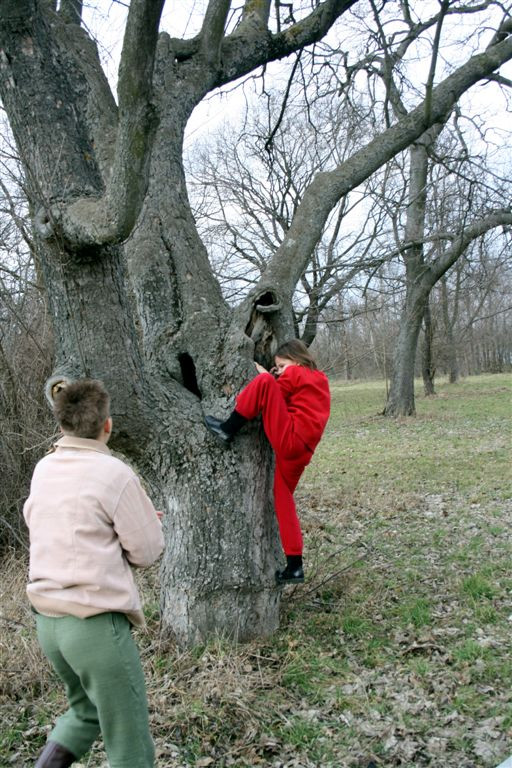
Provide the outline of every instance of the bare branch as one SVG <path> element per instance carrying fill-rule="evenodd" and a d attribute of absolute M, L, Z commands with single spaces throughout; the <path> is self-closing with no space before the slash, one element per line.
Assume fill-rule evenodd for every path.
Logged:
<path fill-rule="evenodd" d="M 425 107 L 426 117 L 428 121 L 430 115 L 432 92 L 439 50 L 442 26 L 446 14 L 449 9 L 449 0 L 441 0 L 441 9 L 438 20 L 435 33 L 430 68 L 426 84 L 425 101 Z"/>
<path fill-rule="evenodd" d="M 431 264 L 429 271 L 432 281 L 432 285 L 452 266 L 459 257 L 467 248 L 472 241 L 494 228 L 501 226 L 512 226 L 512 209 L 508 208 L 492 212 L 486 216 L 472 222 L 464 228 L 460 234 L 454 239 L 450 247 L 439 257 Z"/>
<path fill-rule="evenodd" d="M 475 317 L 470 320 L 470 325 L 473 325 L 479 322 L 499 316 L 499 315 L 508 313 L 512 311 L 512 305 L 511 305 L 490 314 L 482 316 Z M 467 333 L 467 328 L 466 331 Z"/>
<path fill-rule="evenodd" d="M 283 98 L 280 112 L 277 120 L 268 138 L 265 143 L 265 150 L 269 152 L 274 138 L 280 126 L 283 119 L 291 88 L 298 65 L 299 67 L 301 52 L 299 52 L 292 68 L 285 91 Z"/>
<path fill-rule="evenodd" d="M 367 146 L 355 153 L 333 171 L 318 174 L 306 191 L 283 243 L 274 255 L 262 280 L 281 287 L 286 295 L 291 295 L 319 239 L 328 216 L 338 200 L 365 180 L 389 159 L 412 143 L 431 126 L 440 121 L 444 122 L 448 113 L 461 95 L 477 82 L 487 76 L 512 57 L 512 38 L 508 37 L 485 51 L 474 56 L 432 90 L 431 109 L 427 120 L 424 101 L 405 117 L 372 140 Z"/>
<path fill-rule="evenodd" d="M 226 38 L 222 47 L 222 71 L 213 85 L 219 86 L 232 81 L 271 61 L 278 60 L 322 39 L 339 17 L 357 2 L 357 0 L 325 0 L 318 4 L 314 11 L 305 18 L 273 36 L 266 27 L 265 29 L 240 25 L 230 36 Z"/>
<path fill-rule="evenodd" d="M 490 42 L 488 47 L 490 48 L 507 38 L 512 32 L 512 17 L 509 15 L 504 17 L 503 21 Z"/>
<path fill-rule="evenodd" d="M 488 81 L 493 81 L 505 87 L 512 88 L 512 80 L 505 77 L 499 74 L 494 74 L 485 79 Z"/>

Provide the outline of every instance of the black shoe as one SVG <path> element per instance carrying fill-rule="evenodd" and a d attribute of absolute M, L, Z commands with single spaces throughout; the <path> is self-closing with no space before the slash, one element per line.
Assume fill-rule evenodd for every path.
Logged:
<path fill-rule="evenodd" d="M 280 585 L 293 584 L 304 583 L 304 572 L 302 566 L 300 566 L 293 568 L 287 565 L 285 569 L 275 571 L 276 584 Z"/>
<path fill-rule="evenodd" d="M 36 764 L 35 768 L 67 768 L 73 764 L 77 758 L 63 746 L 53 741 L 48 741 Z"/>
<path fill-rule="evenodd" d="M 221 420 L 209 415 L 204 415 L 204 422 L 209 431 L 216 437 L 218 441 L 222 443 L 225 447 L 228 446 L 231 441 L 233 436 L 224 431 L 221 426 L 223 422 Z"/>

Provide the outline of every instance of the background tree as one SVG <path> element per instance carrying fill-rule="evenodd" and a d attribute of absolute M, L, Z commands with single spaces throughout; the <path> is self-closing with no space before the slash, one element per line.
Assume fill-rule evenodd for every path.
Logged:
<path fill-rule="evenodd" d="M 460 126 L 461 116 L 459 108 L 447 128 L 443 128 L 449 114 L 409 149 L 409 170 L 402 170 L 401 185 L 394 175 L 383 174 L 383 190 L 378 190 L 372 176 L 359 191 L 359 202 L 371 196 L 375 203 L 354 228 L 353 204 L 345 197 L 328 223 L 296 290 L 294 306 L 295 331 L 309 344 L 315 337 L 320 316 L 330 300 L 342 290 L 361 291 L 369 276 L 383 261 L 402 253 L 405 275 L 404 309 L 395 352 L 394 373 L 386 412 L 389 416 L 414 413 L 414 383 L 417 343 L 422 320 L 426 327 L 422 369 L 427 393 L 433 393 L 432 322 L 428 315 L 429 291 L 419 285 L 421 276 L 440 252 L 431 246 L 425 260 L 423 238 L 436 239 L 435 230 L 442 231 L 445 244 L 467 225 L 470 201 L 477 215 L 501 210 L 501 215 L 488 220 L 489 227 L 507 222 L 509 195 L 504 188 L 499 191 L 483 180 L 491 177 L 484 157 L 470 157 Z M 411 34 L 392 51 L 375 4 L 371 4 L 384 56 L 367 56 L 350 69 L 348 89 L 355 72 L 365 71 L 369 79 L 381 81 L 386 91 L 383 111 L 373 93 L 366 111 L 361 93 L 326 107 L 322 98 L 313 101 L 307 90 L 293 100 L 293 90 L 289 86 L 279 100 L 279 116 L 274 93 L 269 110 L 250 118 L 242 132 L 227 138 L 225 126 L 220 131 L 214 152 L 209 142 L 199 163 L 194 153 L 193 190 L 198 189 L 200 227 L 207 237 L 214 231 L 226 246 L 217 260 L 223 283 L 230 291 L 243 291 L 246 284 L 257 279 L 290 226 L 290 221 L 315 173 L 340 162 L 340 155 L 350 155 L 376 130 L 379 112 L 389 121 L 389 109 L 399 118 L 407 114 L 404 102 L 404 74 L 396 67 L 416 40 L 417 26 L 405 6 L 403 22 Z M 453 11 L 445 2 L 438 17 L 433 16 L 420 26 L 435 28 L 432 57 L 426 90 L 432 88 L 443 21 Z M 391 218 L 387 228 L 395 234 L 394 243 L 386 242 L 386 220 Z M 435 149 L 437 139 L 443 131 L 442 156 Z M 476 12 L 482 7 L 466 7 L 466 13 Z M 402 191 L 409 189 L 408 205 Z M 288 106 L 285 118 L 280 102 Z M 479 193 L 470 188 L 470 176 Z M 232 278 L 238 274 L 244 275 L 238 282 Z M 427 200 L 427 185 L 433 200 Z"/>
<path fill-rule="evenodd" d="M 472 242 L 490 230 L 500 226 L 512 224 L 512 208 L 505 202 L 503 207 L 494 207 L 488 198 L 479 215 L 469 217 L 465 198 L 458 197 L 459 205 L 464 209 L 456 220 L 452 215 L 448 232 L 438 230 L 430 234 L 434 243 L 429 259 L 424 256 L 424 240 L 426 235 L 425 220 L 427 204 L 428 153 L 437 137 L 430 132 L 423 143 L 417 143 L 410 151 L 409 200 L 407 210 L 403 254 L 406 272 L 405 304 L 403 309 L 395 354 L 391 386 L 385 410 L 386 415 L 409 415 L 415 413 L 414 388 L 415 364 L 417 344 L 422 321 L 427 311 L 430 292 L 435 285 L 466 251 Z M 437 218 L 436 227 L 443 223 L 442 218 Z"/>
<path fill-rule="evenodd" d="M 0 144 L 0 163 L 3 179 L 0 183 L 0 460 L 0 547 L 26 545 L 25 527 L 21 522 L 20 511 L 35 461 L 39 456 L 53 428 L 48 410 L 40 400 L 45 381 L 51 372 L 52 350 L 50 327 L 42 290 L 36 275 L 25 194 L 17 181 L 22 177 L 16 155 L 3 138 Z"/>
<path fill-rule="evenodd" d="M 115 100 L 102 69 L 95 44 L 80 25 L 80 4 L 4 0 L 0 10 L 0 92 L 23 163 L 37 255 L 47 292 L 55 339 L 56 375 L 102 377 L 113 396 L 116 431 L 114 447 L 127 455 L 143 474 L 155 498 L 165 505 L 167 544 L 162 566 L 162 621 L 184 643 L 194 643 L 217 631 L 244 638 L 271 632 L 278 623 L 278 593 L 273 582 L 278 537 L 269 501 L 271 465 L 268 447 L 255 426 L 228 453 L 221 452 L 202 426 L 203 412 L 228 412 L 234 393 L 253 371 L 253 359 L 267 364 L 277 343 L 293 333 L 292 296 L 332 211 L 342 198 L 446 115 L 464 92 L 499 69 L 512 55 L 512 40 L 505 22 L 485 49 L 464 48 L 460 65 L 441 79 L 399 119 L 391 118 L 379 135 L 330 171 L 318 173 L 306 189 L 283 241 L 272 255 L 258 283 L 234 309 L 226 304 L 193 220 L 187 195 L 182 155 L 184 130 L 192 111 L 209 92 L 322 39 L 342 16 L 347 29 L 351 6 L 364 15 L 367 4 L 338 0 L 295 4 L 285 19 L 280 5 L 250 0 L 236 6 L 225 0 L 209 0 L 199 33 L 191 39 L 172 38 L 158 28 L 164 0 L 132 0 L 128 11 Z"/>
<path fill-rule="evenodd" d="M 338 101 L 308 103 L 308 95 L 300 85 L 293 98 L 290 93 L 273 92 L 268 94 L 269 105 L 256 105 L 249 113 L 240 133 L 224 125 L 198 149 L 191 152 L 188 176 L 194 215 L 203 241 L 211 244 L 210 254 L 225 296 L 233 304 L 260 280 L 273 254 L 283 242 L 305 193 L 317 173 L 339 164 L 364 144 L 365 135 L 360 123 L 361 115 L 349 104 Z M 351 288 L 356 275 L 374 268 L 379 262 L 370 254 L 376 222 L 370 219 L 370 211 L 364 207 L 365 191 L 364 187 L 341 199 L 332 212 L 295 289 L 293 301 L 293 321 L 296 336 L 310 346 L 316 336 L 319 319 L 329 302 Z M 282 108 L 286 99 L 286 111 L 283 117 Z"/>
<path fill-rule="evenodd" d="M 512 307 L 511 285 L 510 232 L 506 238 L 500 233 L 492 232 L 473 244 L 463 259 L 455 265 L 455 269 L 442 279 L 436 298 L 439 308 L 439 338 L 437 342 L 437 360 L 451 382 L 457 381 L 459 376 L 479 372 L 501 372 L 506 370 L 511 358 L 510 327 L 510 311 Z M 475 338 L 487 352 L 481 356 L 475 354 Z"/>
<path fill-rule="evenodd" d="M 443 248 L 442 254 L 436 248 L 430 258 L 425 258 L 424 241 L 427 234 L 426 222 L 429 169 L 429 156 L 433 154 L 438 140 L 450 115 L 448 111 L 410 147 L 407 179 L 408 195 L 402 241 L 400 245 L 405 271 L 405 290 L 404 303 L 394 355 L 393 371 L 390 389 L 384 413 L 392 416 L 413 414 L 415 410 L 414 393 L 414 380 L 417 344 L 422 321 L 427 313 L 427 327 L 429 323 L 428 306 L 429 294 L 435 284 L 462 255 L 473 240 L 493 228 L 512 223 L 512 211 L 507 194 L 495 202 L 488 199 L 477 217 L 469 218 L 467 209 L 456 219 L 452 216 L 449 224 L 451 248 Z M 415 36 L 413 31 L 418 25 L 411 15 L 409 5 L 402 6 L 404 24 L 409 28 L 410 35 L 399 47 L 391 45 L 375 3 L 371 2 L 372 10 L 383 53 L 381 57 L 367 57 L 360 65 L 380 79 L 385 89 L 384 116 L 388 119 L 388 109 L 399 119 L 407 115 L 404 97 L 403 78 L 405 72 L 395 65 L 402 60 Z M 443 24 L 453 9 L 448 2 L 441 2 L 439 15 L 424 22 L 433 28 L 432 54 L 425 86 L 425 109 L 429 109 L 431 93 L 438 61 Z M 446 243 L 446 235 L 441 237 L 434 231 L 447 221 L 438 217 L 431 222 L 430 236 L 440 243 Z M 460 196 L 457 202 L 460 208 L 465 205 L 466 199 Z M 467 12 L 474 12 L 476 8 L 467 7 Z"/>

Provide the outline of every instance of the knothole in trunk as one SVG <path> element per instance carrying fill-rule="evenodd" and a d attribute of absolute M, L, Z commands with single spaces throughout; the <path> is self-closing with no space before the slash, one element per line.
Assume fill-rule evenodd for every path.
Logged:
<path fill-rule="evenodd" d="M 202 399 L 202 395 L 198 385 L 195 366 L 193 359 L 188 353 L 182 353 L 177 357 L 181 368 L 182 381 L 185 388 L 194 394 L 200 399 Z"/>

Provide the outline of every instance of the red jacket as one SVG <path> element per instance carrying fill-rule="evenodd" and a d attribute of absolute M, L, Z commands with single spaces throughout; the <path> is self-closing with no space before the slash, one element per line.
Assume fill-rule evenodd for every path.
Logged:
<path fill-rule="evenodd" d="M 330 394 L 327 376 L 323 372 L 298 365 L 289 365 L 277 379 L 289 412 L 293 419 L 295 431 L 311 451 L 314 451 L 323 433 L 330 414 Z"/>

